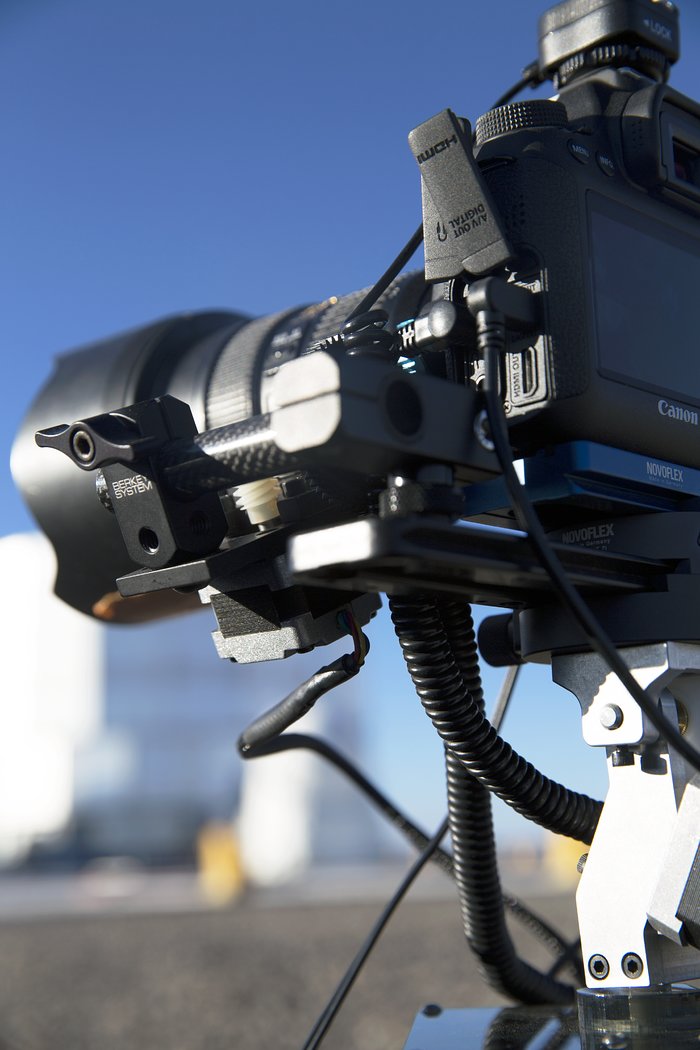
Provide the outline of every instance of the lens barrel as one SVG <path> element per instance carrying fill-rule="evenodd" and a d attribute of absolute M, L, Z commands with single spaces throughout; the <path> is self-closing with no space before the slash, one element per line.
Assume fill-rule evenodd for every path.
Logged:
<path fill-rule="evenodd" d="M 74 608 L 101 618 L 147 619 L 164 614 L 162 596 L 157 604 L 142 600 L 139 613 L 132 604 L 104 600 L 116 591 L 115 579 L 136 568 L 127 555 L 115 517 L 106 511 L 96 492 L 96 474 L 79 470 L 65 457 L 37 447 L 33 437 L 39 429 L 97 415 L 168 393 L 188 403 L 200 431 L 247 419 L 264 411 L 266 383 L 282 364 L 312 350 L 319 341 L 334 336 L 365 293 L 359 292 L 252 320 L 236 313 L 212 312 L 173 317 L 59 356 L 51 376 L 29 409 L 14 444 L 12 459 L 13 477 L 38 524 L 54 546 L 58 564 L 55 592 Z M 414 317 L 426 292 L 423 275 L 417 272 L 397 279 L 378 302 L 394 323 Z M 176 606 L 182 597 L 173 593 L 172 601 Z"/>

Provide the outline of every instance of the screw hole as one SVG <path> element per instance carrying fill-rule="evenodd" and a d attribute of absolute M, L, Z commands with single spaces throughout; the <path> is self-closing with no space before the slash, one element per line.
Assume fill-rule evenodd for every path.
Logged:
<path fill-rule="evenodd" d="M 596 954 L 589 959 L 588 966 L 589 972 L 594 979 L 599 980 L 604 980 L 608 975 L 610 970 L 608 961 L 602 954 Z"/>
<path fill-rule="evenodd" d="M 624 975 L 631 979 L 635 979 L 640 977 L 644 968 L 642 960 L 636 953 L 628 953 L 623 957 L 622 964 L 622 968 Z"/>
<path fill-rule="evenodd" d="M 159 539 L 157 535 L 152 529 L 145 527 L 140 529 L 138 537 L 141 545 L 145 552 L 149 554 L 156 554 L 159 548 Z"/>

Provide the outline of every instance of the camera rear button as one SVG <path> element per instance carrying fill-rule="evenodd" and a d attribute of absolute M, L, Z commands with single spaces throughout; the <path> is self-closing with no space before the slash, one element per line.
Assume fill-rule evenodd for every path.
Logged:
<path fill-rule="evenodd" d="M 616 174 L 616 168 L 614 163 L 610 156 L 599 151 L 596 155 L 596 160 L 600 169 L 606 176 L 611 177 Z"/>
<path fill-rule="evenodd" d="M 591 158 L 591 150 L 585 144 L 570 139 L 568 143 L 568 148 L 573 157 L 582 164 L 587 164 Z"/>

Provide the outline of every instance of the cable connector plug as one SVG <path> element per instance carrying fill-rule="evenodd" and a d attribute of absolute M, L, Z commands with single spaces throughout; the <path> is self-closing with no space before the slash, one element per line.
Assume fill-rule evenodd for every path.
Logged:
<path fill-rule="evenodd" d="M 514 328 L 520 331 L 529 331 L 537 327 L 540 317 L 539 296 L 531 291 L 496 275 L 471 283 L 466 294 L 467 306 L 474 317 L 478 320 L 480 314 L 500 315 L 500 319 L 504 326 Z"/>

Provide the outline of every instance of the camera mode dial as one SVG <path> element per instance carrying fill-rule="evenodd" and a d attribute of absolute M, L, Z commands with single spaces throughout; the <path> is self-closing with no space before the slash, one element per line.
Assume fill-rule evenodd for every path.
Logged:
<path fill-rule="evenodd" d="M 520 130 L 550 127 L 563 127 L 567 125 L 567 112 L 563 103 L 550 100 L 529 100 L 509 104 L 492 109 L 477 119 L 475 127 L 476 147 L 494 138 Z"/>

